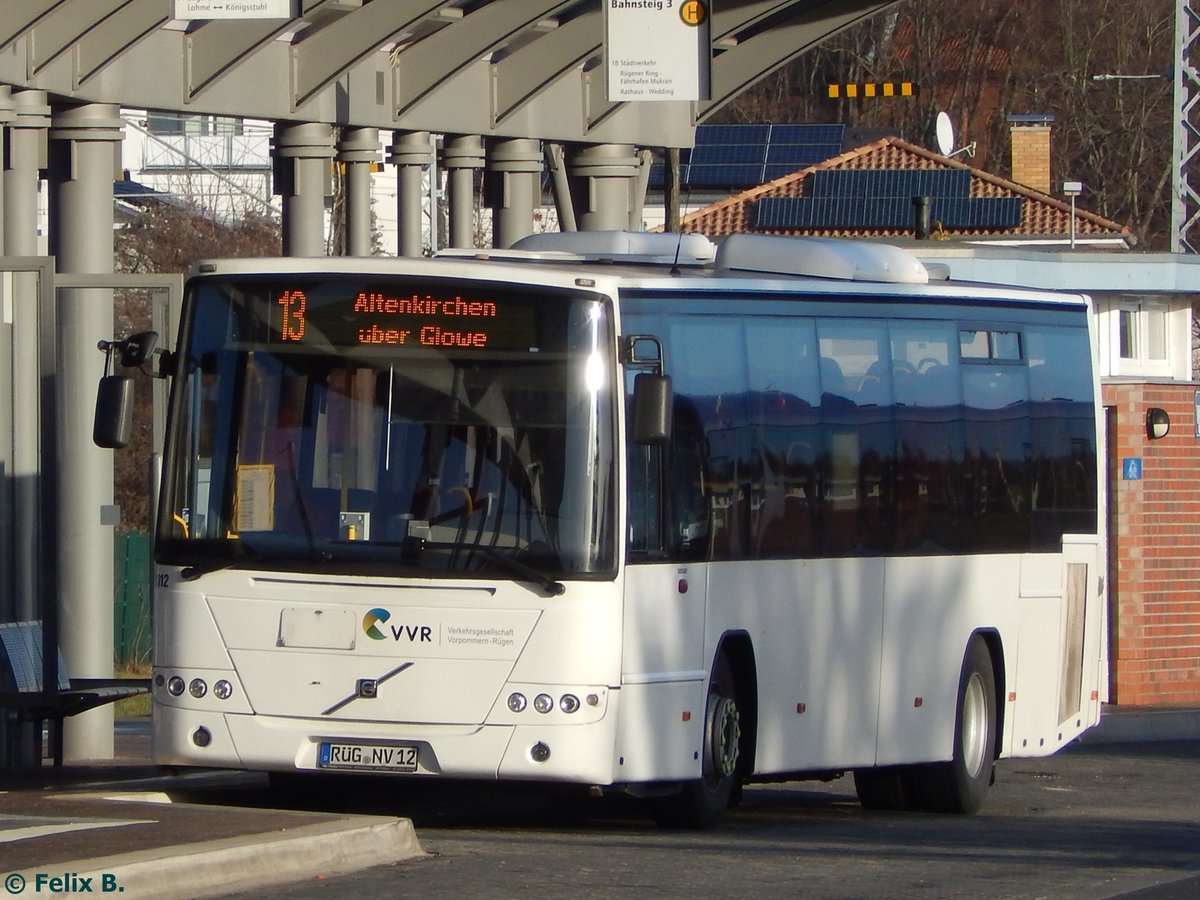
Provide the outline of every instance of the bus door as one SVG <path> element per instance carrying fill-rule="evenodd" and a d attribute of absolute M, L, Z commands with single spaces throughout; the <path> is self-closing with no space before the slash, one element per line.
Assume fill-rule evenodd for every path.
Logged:
<path fill-rule="evenodd" d="M 1103 557 L 1096 535 L 1063 535 L 1062 555 L 1036 554 L 1023 557 L 1021 570 L 1020 663 L 1010 690 L 1016 701 L 1012 706 L 1012 756 L 1041 756 L 1059 749 L 1099 720 L 1101 704 L 1106 698 L 1105 637 L 1103 594 Z"/>
<path fill-rule="evenodd" d="M 637 435 L 635 403 L 642 387 L 662 378 L 662 347 L 654 337 L 626 339 L 625 368 L 627 422 L 626 491 L 627 506 L 623 675 L 627 682 L 653 683 L 696 682 L 707 678 L 706 661 L 702 658 L 706 609 L 706 578 L 702 561 L 708 554 L 709 528 L 700 423 L 685 399 L 666 393 L 669 434 Z"/>

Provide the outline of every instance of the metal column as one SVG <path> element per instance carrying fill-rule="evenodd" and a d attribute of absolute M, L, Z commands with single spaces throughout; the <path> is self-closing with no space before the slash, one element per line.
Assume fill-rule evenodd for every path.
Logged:
<path fill-rule="evenodd" d="M 482 139 L 478 136 L 459 136 L 445 139 L 443 150 L 443 165 L 447 172 L 449 207 L 449 246 L 455 248 L 472 248 L 476 247 L 475 232 L 475 198 L 474 183 L 475 173 L 485 165 L 485 152 Z"/>
<path fill-rule="evenodd" d="M 404 257 L 417 257 L 423 255 L 422 223 L 425 195 L 422 186 L 422 169 L 432 166 L 434 155 L 429 133 L 396 131 L 389 149 L 389 160 L 397 169 L 397 254 Z M 430 221 L 432 229 L 436 227 L 435 211 L 431 209 Z M 434 239 L 429 242 L 431 247 L 437 243 Z"/>
<path fill-rule="evenodd" d="M 14 565 L 16 538 L 14 513 L 13 454 L 13 436 L 19 429 L 13 415 L 17 405 L 12 391 L 14 299 L 11 295 L 13 288 L 10 278 L 0 282 L 0 621 L 12 621 L 15 604 Z M 0 160 L 7 157 L 7 124 L 13 117 L 11 92 L 9 87 L 0 85 Z M 0 256 L 4 253 L 3 228 L 4 184 L 0 178 Z"/>
<path fill-rule="evenodd" d="M 377 128 L 347 128 L 342 131 L 337 147 L 337 161 L 345 166 L 345 254 L 349 256 L 371 256 L 373 251 L 372 213 L 371 206 L 371 179 L 372 165 L 380 161 L 379 133 Z"/>
<path fill-rule="evenodd" d="M 113 453 L 94 446 L 91 431 L 96 386 L 103 372 L 103 355 L 97 351 L 97 340 L 113 338 L 112 289 L 74 289 L 61 291 L 58 306 L 59 376 L 58 382 L 59 450 L 57 458 L 47 458 L 44 476 L 54 478 L 58 483 L 59 595 L 59 643 L 71 674 L 83 677 L 111 677 L 113 670 L 113 529 L 117 518 L 113 500 Z M 77 274 L 113 274 L 113 183 L 123 126 L 118 107 L 104 104 L 58 107 L 52 116 L 49 147 L 50 242 L 59 272 Z M 107 705 L 66 720 L 64 752 L 67 759 L 113 757 L 113 709 Z"/>
<path fill-rule="evenodd" d="M 630 220 L 631 184 L 638 174 L 640 161 L 632 147 L 627 145 L 604 144 L 575 146 L 569 153 L 567 168 L 576 218 L 580 230 L 623 230 L 628 228 Z"/>
<path fill-rule="evenodd" d="M 541 195 L 542 150 L 537 139 L 513 138 L 489 140 L 487 156 L 487 170 L 488 198 L 493 211 L 493 247 L 505 249 L 532 232 L 534 207 Z"/>
<path fill-rule="evenodd" d="M 276 125 L 273 147 L 276 181 L 275 192 L 282 196 L 283 214 L 283 253 L 287 256 L 325 256 L 325 201 L 334 149 L 333 129 L 329 124 L 315 123 L 290 124 L 280 123 Z"/>
<path fill-rule="evenodd" d="M 44 164 L 46 135 L 51 123 L 51 111 L 45 91 L 16 91 L 12 95 L 13 116 L 8 126 L 8 152 L 4 168 L 4 249 L 7 256 L 33 256 L 38 254 L 38 189 L 41 169 Z"/>
<path fill-rule="evenodd" d="M 544 143 L 543 148 L 546 168 L 550 176 L 553 198 L 555 203 L 559 230 L 563 232 L 573 232 L 577 230 L 577 226 L 570 189 L 563 146 L 555 143 Z"/>
<path fill-rule="evenodd" d="M 1200 0 L 1176 0 L 1174 83 L 1174 116 L 1171 223 L 1171 251 L 1194 254 L 1200 246 L 1200 231 L 1196 227 L 1200 219 L 1200 185 L 1194 185 L 1189 177 L 1193 162 L 1200 153 L 1200 74 L 1190 59 L 1200 40 Z"/>
<path fill-rule="evenodd" d="M 11 434 L 11 468 L 7 472 L 12 488 L 12 520 L 23 528 L 13 543 L 12 608 L 5 611 L 14 620 L 34 619 L 42 615 L 38 605 L 40 573 L 58 565 L 53 546 L 40 546 L 36 538 L 40 520 L 39 481 L 42 469 L 38 413 L 40 406 L 37 316 L 26 312 L 37 307 L 38 285 L 36 275 L 17 273 L 12 279 L 12 393 L 15 415 L 21 416 L 21 428 Z M 8 153 L 4 163 L 4 253 L 8 256 L 38 256 L 38 187 L 51 111 L 44 91 L 19 91 L 12 94 L 13 116 L 8 126 Z"/>
<path fill-rule="evenodd" d="M 13 104 L 10 87 L 6 85 L 0 85 L 0 161 L 7 157 L 7 125 L 13 118 Z M 4 246 L 4 183 L 0 179 L 0 253 Z"/>

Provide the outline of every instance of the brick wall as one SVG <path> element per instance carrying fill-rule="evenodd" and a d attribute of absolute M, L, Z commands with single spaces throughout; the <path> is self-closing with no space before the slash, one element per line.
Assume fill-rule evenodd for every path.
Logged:
<path fill-rule="evenodd" d="M 1123 706 L 1200 705 L 1200 438 L 1195 437 L 1195 384 L 1106 384 L 1103 388 L 1104 404 L 1116 410 L 1115 434 L 1110 436 L 1112 545 L 1116 592 L 1110 596 L 1110 652 L 1115 691 L 1110 699 Z M 1145 414 L 1149 407 L 1165 408 L 1171 419 L 1170 434 L 1152 442 L 1145 433 Z M 1123 479 L 1123 460 L 1137 458 L 1142 460 L 1142 479 Z"/>

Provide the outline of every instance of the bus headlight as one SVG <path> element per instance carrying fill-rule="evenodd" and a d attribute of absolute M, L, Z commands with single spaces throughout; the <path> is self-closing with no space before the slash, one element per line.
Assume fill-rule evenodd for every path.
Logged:
<path fill-rule="evenodd" d="M 527 701 L 524 695 L 518 692 L 514 692 L 507 698 L 507 706 L 510 711 L 516 713 L 523 712 L 527 706 Z"/>
<path fill-rule="evenodd" d="M 169 694 L 175 697 L 181 696 L 185 689 L 185 683 L 181 677 L 177 676 L 172 676 L 167 682 L 167 690 Z"/>
<path fill-rule="evenodd" d="M 580 709 L 580 701 L 575 695 L 567 693 L 560 698 L 559 705 L 563 713 L 571 714 Z"/>
<path fill-rule="evenodd" d="M 221 700 L 227 700 L 231 697 L 233 690 L 232 684 L 228 680 L 222 679 L 216 682 L 213 687 L 214 696 Z"/>
<path fill-rule="evenodd" d="M 206 683 L 203 679 L 195 678 L 189 684 L 189 692 L 194 698 L 199 699 L 203 698 L 207 694 L 208 688 Z"/>
<path fill-rule="evenodd" d="M 538 695 L 534 698 L 533 705 L 535 710 L 540 713 L 548 713 L 554 708 L 554 700 L 550 695 L 543 693 Z"/>

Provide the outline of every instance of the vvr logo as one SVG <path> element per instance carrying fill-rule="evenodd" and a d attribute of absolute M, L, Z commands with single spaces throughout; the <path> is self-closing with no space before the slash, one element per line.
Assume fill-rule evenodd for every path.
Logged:
<path fill-rule="evenodd" d="M 423 625 L 401 625 L 389 627 L 388 631 L 394 641 L 406 640 L 411 643 L 421 643 L 432 642 L 432 627 Z M 383 640 L 388 636 L 379 626 L 388 621 L 391 616 L 390 612 L 381 608 L 371 609 L 363 618 L 363 629 L 366 635 L 374 640 Z"/>
<path fill-rule="evenodd" d="M 369 610 L 363 620 L 363 629 L 366 635 L 374 640 L 384 640 L 386 635 L 377 627 L 377 623 L 386 623 L 390 617 L 390 613 L 386 610 L 379 608 Z"/>

